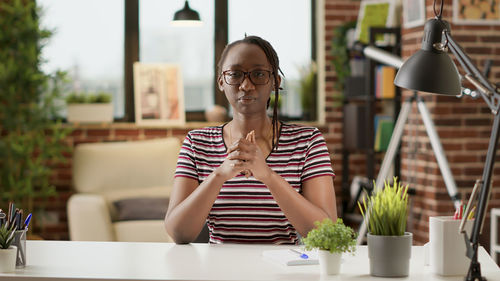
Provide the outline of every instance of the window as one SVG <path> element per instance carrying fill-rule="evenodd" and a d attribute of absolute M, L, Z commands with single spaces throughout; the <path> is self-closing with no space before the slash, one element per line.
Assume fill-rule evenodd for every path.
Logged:
<path fill-rule="evenodd" d="M 275 49 L 279 57 L 281 68 L 285 76 L 282 82 L 280 94 L 280 105 L 281 115 L 293 119 L 298 119 L 303 115 L 300 96 L 300 85 L 301 71 L 309 68 L 311 64 L 312 37 L 311 30 L 311 2 L 307 0 L 298 1 L 280 0 L 269 1 L 265 0 L 254 0 L 252 1 L 228 1 L 229 25 L 229 42 L 244 38 L 244 34 L 251 35 L 257 35 L 269 41 Z"/>
<path fill-rule="evenodd" d="M 314 28 L 313 5 L 316 1 L 304 0 L 291 1 L 283 0 L 268 1 L 264 0 L 242 1 L 214 0 L 189 0 L 191 8 L 198 11 L 203 22 L 202 27 L 180 27 L 170 25 L 175 12 L 183 7 L 185 1 L 179 0 L 109 0 L 105 1 L 93 0 L 39 0 L 38 3 L 44 11 L 41 21 L 43 26 L 54 29 L 55 33 L 44 50 L 43 55 L 48 62 L 43 66 L 43 70 L 49 72 L 59 69 L 68 71 L 72 81 L 71 86 L 72 90 L 89 92 L 106 91 L 112 93 L 116 118 L 132 122 L 133 98 L 129 85 L 131 68 L 127 66 L 136 58 L 145 63 L 175 63 L 180 65 L 183 73 L 185 104 L 188 120 L 199 120 L 200 116 L 190 119 L 190 113 L 200 113 L 214 104 L 218 95 L 215 91 L 215 57 L 219 57 L 223 44 L 243 38 L 244 34 L 260 36 L 270 41 L 279 55 L 281 67 L 285 75 L 282 83 L 281 100 L 281 115 L 286 119 L 304 119 L 304 112 L 301 105 L 300 84 L 302 76 L 301 69 L 308 69 L 314 59 Z M 124 15 L 130 13 L 140 16 L 138 22 L 133 24 L 139 35 L 130 40 L 124 32 Z M 137 47 L 124 48 L 124 41 Z M 227 14 L 221 11 L 227 8 Z M 123 52 L 127 52 L 127 61 Z M 215 21 L 218 25 L 216 33 Z"/>
<path fill-rule="evenodd" d="M 200 0 L 189 0 L 190 7 L 198 12 L 203 22 L 203 27 L 186 27 L 172 26 L 171 22 L 174 12 L 184 7 L 184 1 L 147 0 L 149 1 L 140 1 L 139 11 L 140 43 L 140 61 L 146 63 L 172 63 L 179 64 L 182 69 L 186 111 L 202 111 L 214 104 L 214 96 L 213 92 L 214 78 L 214 1 Z"/>
<path fill-rule="evenodd" d="M 65 0 L 37 0 L 38 5 L 42 7 L 41 26 L 55 32 L 43 50 L 42 56 L 48 62 L 42 65 L 42 70 L 46 72 L 52 72 L 56 70 L 66 70 L 71 81 L 71 90 L 90 92 L 106 91 L 112 94 L 115 117 L 124 117 L 124 88 L 123 84 L 124 70 L 124 34 L 123 30 L 124 0 L 110 0 L 104 1 L 96 0 L 69 1 Z"/>

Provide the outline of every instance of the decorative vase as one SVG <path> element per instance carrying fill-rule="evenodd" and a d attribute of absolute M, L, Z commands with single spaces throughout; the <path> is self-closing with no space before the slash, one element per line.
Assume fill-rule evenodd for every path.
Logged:
<path fill-rule="evenodd" d="M 16 268 L 16 264 L 17 248 L 16 246 L 11 246 L 7 249 L 0 249 L 0 272 L 3 273 L 14 272 Z"/>
<path fill-rule="evenodd" d="M 336 275 L 340 273 L 341 259 L 342 253 L 330 253 L 329 251 L 323 250 L 318 250 L 319 263 L 320 267 L 320 273 L 326 275 Z"/>
<path fill-rule="evenodd" d="M 219 105 L 215 105 L 209 109 L 208 108 L 205 112 L 205 117 L 208 122 L 223 122 L 225 121 L 227 116 L 227 109 Z"/>
<path fill-rule="evenodd" d="M 412 238 L 413 237 L 412 233 L 406 232 L 401 236 L 388 236 L 367 234 L 368 242 L 368 252 L 370 263 L 370 273 L 372 276 L 383 277 L 404 277 L 409 275 L 409 261 L 411 256 Z"/>

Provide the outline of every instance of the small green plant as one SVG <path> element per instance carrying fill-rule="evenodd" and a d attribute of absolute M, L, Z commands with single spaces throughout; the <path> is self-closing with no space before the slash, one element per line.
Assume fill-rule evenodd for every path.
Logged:
<path fill-rule="evenodd" d="M 4 225 L 0 227 L 0 249 L 8 249 L 12 243 L 14 238 L 15 228 L 16 227 L 12 227 L 8 228 L 7 225 L 7 223 L 4 224 Z"/>
<path fill-rule="evenodd" d="M 299 85 L 301 102 L 304 115 L 305 114 L 309 114 L 310 119 L 316 119 L 316 111 L 317 89 L 317 64 L 313 61 L 309 65 L 299 68 L 300 76 Z"/>
<path fill-rule="evenodd" d="M 306 250 L 310 250 L 316 248 L 328 251 L 331 253 L 342 253 L 347 252 L 354 253 L 356 246 L 356 234 L 353 229 L 343 224 L 342 219 L 338 218 L 335 224 L 331 219 L 327 218 L 321 222 L 317 221 L 315 222 L 316 228 L 312 229 L 303 240 Z"/>
<path fill-rule="evenodd" d="M 405 233 L 408 211 L 408 185 L 404 186 L 394 177 L 392 186 L 386 181 L 384 184 L 384 189 L 380 190 L 369 196 L 367 200 L 363 199 L 363 206 L 358 201 L 358 205 L 362 214 L 368 229 L 368 232 L 373 235 L 396 236 L 401 236 Z"/>
<path fill-rule="evenodd" d="M 81 92 L 82 93 L 75 92 L 71 92 L 66 98 L 66 103 L 68 104 L 72 104 L 93 103 L 110 103 L 111 101 L 111 94 L 104 92 L 100 92 L 96 94 L 88 94 Z"/>

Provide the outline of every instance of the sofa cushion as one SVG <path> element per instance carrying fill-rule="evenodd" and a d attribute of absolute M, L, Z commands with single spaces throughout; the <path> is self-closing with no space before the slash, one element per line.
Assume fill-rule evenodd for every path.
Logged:
<path fill-rule="evenodd" d="M 112 220 L 115 221 L 117 220 L 118 214 L 116 207 L 113 202 L 125 199 L 140 198 L 168 198 L 170 193 L 169 191 L 171 188 L 167 186 L 156 186 L 154 187 L 135 188 L 125 189 L 120 189 L 118 188 L 110 190 L 105 191 L 100 193 L 105 199 L 107 203 Z"/>
<path fill-rule="evenodd" d="M 138 221 L 122 221 L 114 223 L 113 224 L 114 231 L 116 235 L 116 241 L 133 242 L 173 242 L 172 238 L 166 232 L 163 220 L 142 220 Z"/>
<path fill-rule="evenodd" d="M 164 197 L 162 198 L 152 198 L 145 197 L 141 198 L 129 198 L 116 201 L 113 202 L 117 212 L 116 221 L 144 220 L 163 220 L 165 216 L 168 207 L 169 199 Z"/>
<path fill-rule="evenodd" d="M 109 191 L 131 189 L 146 187 L 161 186 L 172 186 L 176 165 L 178 153 L 181 145 L 179 139 L 172 137 L 148 140 L 121 142 L 91 143 L 80 144 L 75 147 L 73 158 L 73 180 L 76 191 L 90 193 L 100 193 Z"/>

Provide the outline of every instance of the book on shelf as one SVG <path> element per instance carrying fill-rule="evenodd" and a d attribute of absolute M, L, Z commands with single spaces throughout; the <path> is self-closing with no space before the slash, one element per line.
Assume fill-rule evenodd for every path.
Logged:
<path fill-rule="evenodd" d="M 394 67 L 383 65 L 378 65 L 375 69 L 375 98 L 385 98 L 389 99 L 395 97 L 395 87 L 393 83 L 395 76 L 396 72 Z"/>
<path fill-rule="evenodd" d="M 375 140 L 374 151 L 386 151 L 388 147 L 392 134 L 394 127 L 394 123 L 393 119 L 389 116 L 381 115 L 375 115 Z"/>

